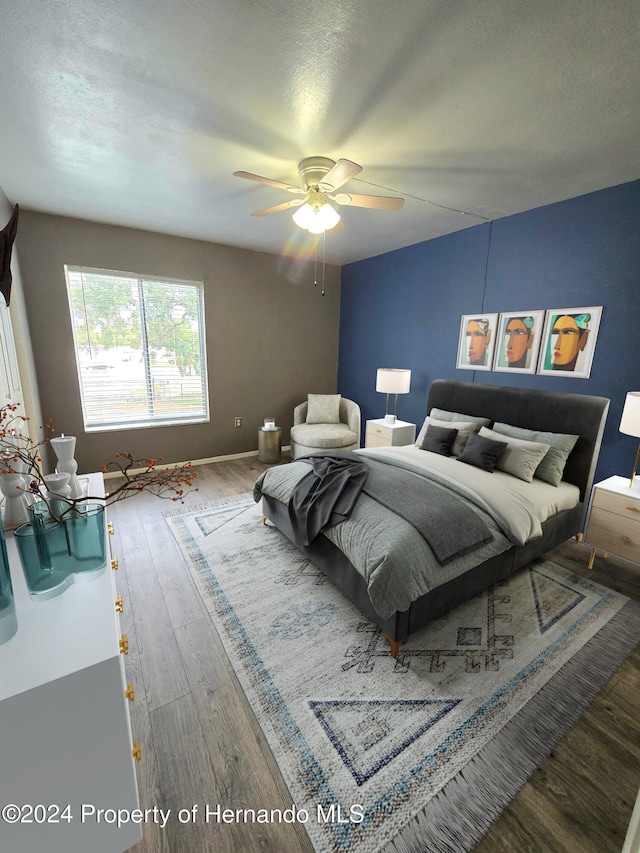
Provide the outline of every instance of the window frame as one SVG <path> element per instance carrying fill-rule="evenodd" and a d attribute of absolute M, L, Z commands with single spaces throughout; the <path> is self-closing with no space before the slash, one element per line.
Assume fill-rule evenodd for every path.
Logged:
<path fill-rule="evenodd" d="M 91 433 L 188 425 L 210 422 L 210 414 L 205 315 L 204 282 L 174 278 L 167 276 L 150 275 L 117 270 L 103 269 L 72 264 L 64 264 L 64 271 L 78 382 L 78 386 L 84 429 L 86 433 Z M 195 415 L 148 416 L 133 420 L 104 421 L 100 423 L 88 421 L 87 408 L 84 391 L 80 357 L 72 299 L 70 274 L 89 275 L 129 279 L 137 285 L 139 304 L 143 309 L 145 305 L 143 290 L 144 283 L 156 282 L 170 286 L 194 288 L 197 292 L 197 312 L 199 337 L 200 383 L 202 390 L 202 412 Z M 143 321 L 146 312 L 141 309 L 139 317 L 141 329 L 141 339 L 140 348 L 145 366 L 145 384 L 147 408 L 153 407 L 153 391 L 150 385 L 151 380 L 150 369 L 151 360 L 146 325 Z"/>

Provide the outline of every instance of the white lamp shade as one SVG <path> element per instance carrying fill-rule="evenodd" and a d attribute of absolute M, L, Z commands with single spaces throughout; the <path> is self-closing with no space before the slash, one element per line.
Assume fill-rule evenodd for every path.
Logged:
<path fill-rule="evenodd" d="M 628 392 L 626 398 L 620 424 L 619 431 L 628 435 L 640 438 L 640 392 Z"/>
<path fill-rule="evenodd" d="M 377 392 L 392 394 L 400 394 L 409 393 L 410 389 L 411 370 L 407 369 L 395 369 L 383 368 L 377 370 L 376 389 Z"/>

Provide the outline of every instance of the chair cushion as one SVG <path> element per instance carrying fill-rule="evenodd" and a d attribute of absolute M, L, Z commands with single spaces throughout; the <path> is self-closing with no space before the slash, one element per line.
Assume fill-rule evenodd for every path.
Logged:
<path fill-rule="evenodd" d="M 341 448 L 358 442 L 358 436 L 345 424 L 312 424 L 306 423 L 296 425 L 291 428 L 291 440 L 299 444 L 320 449 L 331 448 Z"/>
<path fill-rule="evenodd" d="M 308 408 L 306 420 L 306 424 L 340 424 L 339 410 L 341 395 L 330 395 L 308 394 Z"/>

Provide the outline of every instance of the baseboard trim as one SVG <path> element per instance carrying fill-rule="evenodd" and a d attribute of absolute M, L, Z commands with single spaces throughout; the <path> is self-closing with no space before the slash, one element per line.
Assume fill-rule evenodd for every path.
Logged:
<path fill-rule="evenodd" d="M 258 450 L 252 450 L 233 454 L 229 454 L 195 460 L 191 460 L 191 466 L 196 466 L 237 459 L 250 457 L 258 455 Z M 155 466 L 156 470 L 167 470 L 187 463 L 182 462 L 160 464 Z M 104 479 L 116 478 L 122 475 L 118 472 L 111 471 L 104 474 Z M 131 469 L 128 473 L 132 475 L 141 473 L 146 469 L 141 468 L 137 469 Z M 290 446 L 283 446 L 282 451 L 290 451 Z"/>

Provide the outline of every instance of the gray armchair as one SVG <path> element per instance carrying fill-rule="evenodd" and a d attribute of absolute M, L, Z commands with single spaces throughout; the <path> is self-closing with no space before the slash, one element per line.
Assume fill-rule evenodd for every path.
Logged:
<path fill-rule="evenodd" d="M 292 459 L 321 450 L 353 450 L 358 448 L 360 444 L 360 432 L 361 416 L 359 406 L 354 402 L 345 398 L 341 397 L 339 403 L 339 423 L 307 423 L 308 400 L 294 408 L 294 423 L 290 435 L 290 450 Z"/>

